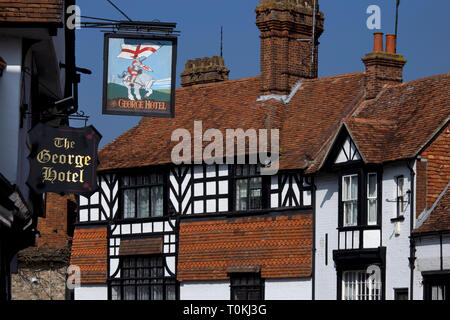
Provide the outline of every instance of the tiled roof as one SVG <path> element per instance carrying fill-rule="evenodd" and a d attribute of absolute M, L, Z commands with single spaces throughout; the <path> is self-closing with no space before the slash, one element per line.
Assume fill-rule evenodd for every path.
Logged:
<path fill-rule="evenodd" d="M 178 261 L 178 280 L 182 281 L 195 280 L 216 280 L 228 278 L 227 272 L 233 269 L 245 267 L 252 268 L 260 268 L 262 278 L 311 277 L 312 223 L 312 217 L 308 214 L 301 215 L 266 217 L 242 218 L 216 221 L 186 222 L 180 224 L 179 252 Z"/>
<path fill-rule="evenodd" d="M 450 187 L 446 191 L 441 198 L 436 201 L 438 201 L 436 207 L 432 211 L 428 217 L 420 227 L 413 231 L 415 233 L 423 233 L 437 231 L 446 231 L 450 230 Z"/>
<path fill-rule="evenodd" d="M 76 229 L 74 233 L 70 263 L 72 265 L 80 266 L 81 271 L 81 283 L 106 283 L 107 275 L 107 231 L 106 227 L 98 227 L 96 228 L 90 228 Z"/>
<path fill-rule="evenodd" d="M 62 23 L 63 15 L 63 0 L 0 0 L 0 23 L 20 22 L 21 23 Z"/>
<path fill-rule="evenodd" d="M 414 157 L 447 121 L 450 116 L 450 75 L 445 74 L 398 85 L 385 87 L 375 100 L 364 101 L 364 82 L 365 72 L 354 73 L 310 80 L 304 79 L 299 88 L 287 104 L 273 99 L 258 102 L 260 83 L 259 77 L 235 80 L 183 88 L 176 91 L 176 115 L 174 119 L 143 118 L 138 125 L 103 148 L 100 152 L 100 170 L 135 167 L 171 163 L 170 151 L 178 142 L 170 142 L 173 129 L 184 128 L 192 132 L 194 120 L 203 121 L 203 131 L 212 128 L 220 129 L 225 135 L 225 129 L 272 128 L 280 128 L 280 169 L 303 168 L 308 173 L 312 173 L 320 169 L 330 147 L 334 137 L 344 121 L 356 143 L 364 160 L 370 163 L 379 163 Z"/>
<path fill-rule="evenodd" d="M 146 166 L 171 163 L 170 152 L 177 143 L 170 141 L 173 130 L 183 128 L 193 131 L 194 120 L 203 122 L 203 131 L 212 128 L 219 129 L 225 135 L 225 129 L 272 128 L 280 128 L 280 144 L 282 155 L 280 162 L 281 168 L 292 168 L 305 167 L 314 156 L 314 153 L 334 130 L 338 127 L 342 118 L 357 107 L 358 98 L 363 92 L 362 85 L 364 72 L 312 80 L 305 80 L 289 104 L 285 104 L 276 100 L 258 101 L 260 85 L 259 77 L 236 80 L 176 89 L 176 115 L 174 119 L 142 118 L 139 124 L 104 147 L 100 152 L 100 170 Z"/>
<path fill-rule="evenodd" d="M 410 158 L 416 156 L 430 139 L 440 130 L 450 118 L 450 74 L 444 74 L 385 88 L 384 92 L 374 101 L 363 106 L 347 123 L 350 128 L 358 146 L 367 162 L 380 163 L 400 159 Z"/>
<path fill-rule="evenodd" d="M 175 129 L 184 128 L 193 132 L 194 120 L 203 122 L 203 130 L 210 128 L 224 129 L 229 128 L 263 128 L 266 110 L 263 105 L 255 102 L 259 94 L 260 81 L 258 77 L 235 80 L 203 85 L 196 85 L 191 87 L 176 89 L 176 97 L 175 118 L 157 118 L 143 117 L 139 124 L 104 147 L 100 152 L 99 157 L 100 163 L 99 170 L 135 167 L 151 165 L 166 164 L 171 162 L 171 150 L 178 142 L 171 142 L 171 134 Z"/>

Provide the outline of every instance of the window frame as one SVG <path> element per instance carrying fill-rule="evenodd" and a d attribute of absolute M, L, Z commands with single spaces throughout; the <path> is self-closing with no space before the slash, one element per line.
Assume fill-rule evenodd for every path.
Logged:
<path fill-rule="evenodd" d="M 269 186 L 266 180 L 269 176 L 265 176 L 261 175 L 261 169 L 260 165 L 256 164 L 233 164 L 230 187 L 231 185 L 231 198 L 230 196 L 231 204 L 231 208 L 229 204 L 230 212 L 238 213 L 255 212 L 267 209 L 268 200 L 269 194 L 268 190 Z M 255 208 L 249 209 L 250 199 L 249 193 L 251 180 L 255 178 L 261 179 L 261 183 L 260 208 Z M 237 184 L 237 180 L 247 180 L 247 189 L 246 206 L 247 206 L 245 210 L 239 209 L 238 211 Z M 247 167 L 254 166 L 259 167 L 259 171 L 255 169 L 255 174 L 245 174 L 237 175 L 238 167 L 244 168 L 246 165 Z"/>
<path fill-rule="evenodd" d="M 344 228 L 351 227 L 355 227 L 359 225 L 360 217 L 360 175 L 357 173 L 350 173 L 348 174 L 343 174 L 340 179 L 341 187 L 341 191 L 340 202 L 342 209 L 342 225 Z M 356 199 L 350 199 L 344 200 L 344 194 L 345 196 L 344 187 L 344 182 L 345 178 L 350 178 L 350 190 L 352 190 L 352 182 L 354 177 L 358 178 L 357 179 L 357 184 Z M 345 206 L 346 202 L 352 202 L 353 204 L 352 208 L 356 205 L 356 224 L 346 225 L 346 213 Z"/>
<path fill-rule="evenodd" d="M 367 209 L 366 212 L 367 225 L 370 226 L 375 226 L 379 224 L 378 213 L 379 202 L 378 200 L 379 196 L 378 189 L 379 185 L 378 180 L 378 172 L 368 171 L 367 175 L 366 192 Z M 371 175 L 375 175 L 375 197 L 370 197 L 370 177 Z M 371 222 L 370 219 L 370 201 L 375 201 L 375 222 Z"/>
<path fill-rule="evenodd" d="M 423 278 L 424 289 L 423 295 L 423 299 L 432 301 L 433 293 L 433 287 L 442 286 L 443 288 L 443 299 L 434 301 L 450 301 L 450 275 L 443 273 L 438 273 L 430 272 L 430 274 L 422 274 Z"/>
<path fill-rule="evenodd" d="M 406 202 L 405 200 L 405 196 L 406 194 L 404 188 L 405 190 L 405 177 L 404 175 L 400 175 L 395 177 L 395 184 L 396 194 L 395 198 L 396 208 L 396 218 L 399 218 L 403 216 L 406 209 L 407 200 Z M 399 182 L 400 178 L 402 181 L 402 193 L 403 194 L 399 195 Z M 400 198 L 401 200 L 401 204 L 403 207 L 401 211 L 400 209 Z"/>
<path fill-rule="evenodd" d="M 162 299 L 158 300 L 148 299 L 150 301 L 162 301 L 167 300 L 167 286 L 174 286 L 174 300 L 178 300 L 179 294 L 179 284 L 175 277 L 165 277 L 165 264 L 163 255 L 136 255 L 132 256 L 126 256 L 120 257 L 119 265 L 120 269 L 120 278 L 113 279 L 109 281 L 110 300 L 124 300 L 125 287 L 128 286 L 134 288 L 134 299 L 128 299 L 131 300 L 138 301 L 138 295 L 139 281 L 147 281 L 149 282 L 141 285 L 149 287 L 149 296 L 151 299 L 152 291 L 151 287 L 157 285 L 162 287 L 161 296 L 162 294 Z M 147 268 L 150 276 L 138 278 L 136 275 L 138 269 L 144 269 Z M 137 265 L 138 259 L 148 259 L 150 265 L 147 267 L 140 267 Z M 120 292 L 120 299 L 113 299 L 113 293 L 114 287 L 118 287 Z M 134 270 L 135 277 L 124 277 L 124 271 Z M 156 268 L 161 269 L 161 275 L 151 276 L 152 272 L 152 268 Z M 125 259 L 134 261 L 134 265 L 130 267 L 124 267 Z M 151 266 L 152 259 L 158 259 L 158 265 L 154 266 Z M 126 284 L 127 281 L 134 281 L 134 284 Z M 154 280 L 158 282 L 151 282 Z"/>
<path fill-rule="evenodd" d="M 394 288 L 394 300 L 400 301 L 405 300 L 409 300 L 409 288 Z M 402 295 L 406 295 L 406 299 L 400 299 L 398 298 Z"/>
<path fill-rule="evenodd" d="M 380 273 L 380 281 L 377 288 L 374 289 L 379 291 L 376 294 L 370 293 L 370 287 L 369 289 L 369 293 L 368 297 L 373 297 L 368 299 L 359 299 L 361 295 L 361 288 L 363 288 L 368 279 L 361 281 L 360 276 L 363 275 L 367 276 L 368 275 L 366 270 L 358 270 L 346 270 L 342 271 L 341 280 L 341 300 L 368 301 L 374 301 L 383 299 L 383 281 Z M 354 289 L 356 290 L 355 295 L 356 299 L 346 299 L 346 294 L 345 292 L 347 287 L 346 284 L 345 275 L 351 273 L 356 274 L 355 281 Z M 375 300 L 374 297 L 378 297 Z"/>
<path fill-rule="evenodd" d="M 246 300 L 263 301 L 265 298 L 265 280 L 261 276 L 260 272 L 256 273 L 245 272 L 241 273 L 230 273 L 230 301 L 238 301 L 241 299 L 235 299 L 235 290 L 246 290 L 245 293 L 247 299 L 243 299 Z M 232 282 L 238 279 L 243 279 L 247 279 L 251 278 L 259 280 L 259 284 L 235 284 Z M 250 291 L 247 290 L 251 290 L 253 291 L 257 290 L 260 297 L 260 299 L 248 299 Z"/>
<path fill-rule="evenodd" d="M 166 189 L 167 182 L 166 173 L 164 172 L 136 173 L 127 173 L 119 176 L 119 187 L 118 191 L 119 201 L 119 212 L 118 219 L 125 220 L 133 220 L 160 219 L 167 216 L 167 211 L 166 207 L 167 201 L 167 187 Z M 162 215 L 158 216 L 152 216 L 152 188 L 156 187 L 162 187 Z M 138 190 L 148 188 L 148 216 L 138 217 Z M 134 190 L 134 217 L 125 217 L 125 190 Z M 132 179 L 131 178 L 135 179 L 140 176 L 141 184 L 128 182 L 128 185 L 124 184 L 124 178 Z M 160 182 L 152 183 L 150 178 L 153 175 L 160 176 Z M 148 183 L 144 183 L 144 177 L 148 177 Z"/>
<path fill-rule="evenodd" d="M 378 229 L 381 227 L 382 215 L 382 187 L 383 189 L 382 180 L 382 169 L 378 166 L 362 166 L 358 165 L 357 167 L 348 167 L 339 169 L 338 174 L 338 189 L 339 187 L 338 196 L 339 197 L 338 204 L 338 229 L 342 231 L 347 230 Z M 357 195 L 358 193 L 357 206 L 357 225 L 345 225 L 344 214 L 344 203 L 343 199 L 344 195 L 344 177 L 349 176 L 355 176 L 358 175 L 358 188 Z M 368 196 L 369 192 L 369 175 L 372 174 L 376 175 L 376 222 L 369 223 L 369 200 Z"/>

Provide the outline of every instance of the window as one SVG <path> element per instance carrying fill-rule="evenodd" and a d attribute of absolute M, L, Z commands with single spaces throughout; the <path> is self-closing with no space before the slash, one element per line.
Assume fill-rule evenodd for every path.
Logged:
<path fill-rule="evenodd" d="M 256 165 L 237 165 L 235 175 L 236 205 L 235 207 L 236 211 L 245 211 L 249 210 L 262 209 L 262 178 L 260 175 L 260 167 Z"/>
<path fill-rule="evenodd" d="M 368 175 L 367 190 L 367 217 L 368 225 L 376 225 L 377 223 L 377 174 L 375 173 L 369 173 Z"/>
<path fill-rule="evenodd" d="M 424 300 L 450 300 L 449 292 L 450 288 L 450 276 L 447 274 L 438 274 L 434 275 L 428 275 L 424 276 Z"/>
<path fill-rule="evenodd" d="M 343 300 L 381 300 L 381 283 L 376 281 L 375 277 L 371 277 L 366 271 L 344 271 L 342 279 L 342 294 Z"/>
<path fill-rule="evenodd" d="M 397 213 L 397 217 L 402 216 L 405 209 L 404 187 L 404 178 L 403 176 L 399 176 L 397 177 L 396 178 L 396 189 L 397 189 L 396 193 Z"/>
<path fill-rule="evenodd" d="M 446 286 L 442 285 L 432 285 L 431 288 L 431 300 L 446 300 L 446 296 L 449 294 L 446 291 Z"/>
<path fill-rule="evenodd" d="M 142 256 L 140 257 L 131 257 L 121 258 L 121 265 L 120 280 L 114 280 L 111 284 L 112 300 L 176 300 L 176 279 L 164 278 L 164 269 L 163 258 L 160 256 Z"/>
<path fill-rule="evenodd" d="M 397 300 L 408 300 L 408 288 L 402 288 L 398 289 L 394 289 L 394 299 Z"/>
<path fill-rule="evenodd" d="M 163 203 L 164 199 L 163 190 L 163 178 L 162 174 L 150 174 L 152 175 L 134 176 L 126 176 L 122 178 L 122 202 L 123 218 L 127 219 L 130 218 L 138 218 L 159 217 L 163 216 Z"/>
<path fill-rule="evenodd" d="M 243 274 L 235 274 L 231 276 L 231 300 L 263 300 L 264 298 L 263 290 L 264 286 L 263 281 L 260 276 L 260 274 L 245 273 Z"/>
<path fill-rule="evenodd" d="M 349 175 L 343 177 L 342 185 L 343 187 L 342 196 L 343 208 L 344 226 L 356 226 L 358 217 L 358 175 Z"/>

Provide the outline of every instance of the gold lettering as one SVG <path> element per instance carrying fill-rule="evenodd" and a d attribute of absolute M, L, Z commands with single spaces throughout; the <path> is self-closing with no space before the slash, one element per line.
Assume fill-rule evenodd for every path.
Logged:
<path fill-rule="evenodd" d="M 42 163 L 46 163 L 50 161 L 51 157 L 49 151 L 50 150 L 44 149 L 38 154 L 37 158 L 38 162 Z"/>
<path fill-rule="evenodd" d="M 78 155 L 76 156 L 75 157 L 75 163 L 76 168 L 82 168 L 83 166 L 83 156 Z"/>
<path fill-rule="evenodd" d="M 48 181 L 52 183 L 57 179 L 57 174 L 56 170 L 53 169 L 53 167 L 43 167 L 42 173 L 43 181 Z"/>
<path fill-rule="evenodd" d="M 86 156 L 85 159 L 84 165 L 87 166 L 91 165 L 90 164 L 91 158 L 90 156 Z"/>
<path fill-rule="evenodd" d="M 65 138 L 54 138 L 54 143 L 55 147 L 59 148 L 63 148 L 64 146 L 63 142 Z"/>
<path fill-rule="evenodd" d="M 59 137 L 55 138 L 54 139 L 54 143 L 55 147 L 59 148 L 63 148 L 67 150 L 69 149 L 73 149 L 75 146 L 75 142 L 70 140 L 66 138 L 62 138 Z"/>

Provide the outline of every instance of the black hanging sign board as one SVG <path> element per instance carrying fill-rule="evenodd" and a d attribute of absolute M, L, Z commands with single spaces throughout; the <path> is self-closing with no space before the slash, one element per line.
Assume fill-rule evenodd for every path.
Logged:
<path fill-rule="evenodd" d="M 64 127 L 56 128 L 40 123 L 29 131 L 29 138 L 31 145 L 31 151 L 29 156 L 30 166 L 30 172 L 27 183 L 36 193 L 40 193 L 52 192 L 62 194 L 78 194 L 87 196 L 98 190 L 97 175 L 98 158 L 97 154 L 98 146 L 101 136 L 97 130 L 92 126 L 80 128 Z"/>

